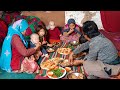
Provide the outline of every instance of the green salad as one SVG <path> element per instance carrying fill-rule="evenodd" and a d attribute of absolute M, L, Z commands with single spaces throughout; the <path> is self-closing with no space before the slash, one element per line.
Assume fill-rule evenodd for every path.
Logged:
<path fill-rule="evenodd" d="M 61 69 L 63 68 L 59 68 L 55 70 L 52 70 L 52 71 L 54 74 L 55 75 L 58 77 L 62 76 L 65 71 L 66 70 Z"/>

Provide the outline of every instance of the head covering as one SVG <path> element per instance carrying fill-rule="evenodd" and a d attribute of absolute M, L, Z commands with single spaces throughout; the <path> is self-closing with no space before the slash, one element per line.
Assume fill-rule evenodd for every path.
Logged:
<path fill-rule="evenodd" d="M 76 23 L 74 19 L 72 18 L 70 19 L 69 19 L 67 23 L 68 25 L 72 23 L 76 24 L 74 23 Z"/>
<path fill-rule="evenodd" d="M 24 38 L 24 37 L 21 32 L 23 32 L 28 28 L 28 24 L 26 20 L 22 19 L 19 20 L 13 23 L 14 24 L 9 26 L 7 35 L 4 40 L 2 47 L 2 50 L 0 58 L 0 68 L 7 71 L 7 72 L 11 72 L 11 66 L 10 66 L 12 55 L 11 44 L 12 36 L 15 34 L 19 35 L 21 39 L 26 47 L 28 46 L 28 44 Z"/>
<path fill-rule="evenodd" d="M 41 20 L 39 20 L 41 19 L 35 16 L 28 16 L 25 18 L 24 19 L 28 22 L 29 26 L 28 28 L 27 28 L 25 37 L 26 39 L 30 39 L 30 35 L 33 33 L 35 33 L 38 26 L 39 25 L 43 25 Z"/>

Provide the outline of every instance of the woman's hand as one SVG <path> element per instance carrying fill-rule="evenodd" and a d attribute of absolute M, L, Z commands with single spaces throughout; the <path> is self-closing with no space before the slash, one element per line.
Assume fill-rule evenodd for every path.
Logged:
<path fill-rule="evenodd" d="M 35 48 L 34 49 L 36 50 L 40 48 L 41 44 L 41 42 L 37 43 Z"/>
<path fill-rule="evenodd" d="M 73 57 L 73 53 L 74 55 L 73 51 L 69 56 L 69 60 L 68 58 L 70 64 L 73 65 L 73 60 L 74 62 Z"/>

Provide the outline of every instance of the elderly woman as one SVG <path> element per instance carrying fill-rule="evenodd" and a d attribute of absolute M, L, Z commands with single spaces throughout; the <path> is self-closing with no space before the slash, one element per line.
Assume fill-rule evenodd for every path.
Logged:
<path fill-rule="evenodd" d="M 26 30 L 28 27 L 28 23 L 25 21 L 27 20 L 21 19 L 15 22 L 11 25 L 9 26 L 8 31 L 6 38 L 5 38 L 2 46 L 2 50 L 0 60 L 0 68 L 7 71 L 8 72 L 15 71 L 13 72 L 18 72 L 20 71 L 21 63 L 24 58 L 24 57 L 29 56 L 30 56 L 35 53 L 38 48 L 39 50 L 40 44 L 41 43 L 37 43 L 36 46 L 36 47 L 28 49 L 28 43 L 25 39 L 24 37 Z"/>
<path fill-rule="evenodd" d="M 79 37 L 81 36 L 80 27 L 76 24 L 75 20 L 71 18 L 71 20 L 70 18 L 65 26 L 63 32 L 62 30 L 63 36 L 61 36 L 60 40 L 61 38 L 61 40 L 66 42 L 70 42 L 76 40 L 74 41 L 79 41 Z"/>
<path fill-rule="evenodd" d="M 83 30 L 84 36 L 88 41 L 84 43 L 79 46 L 70 54 L 69 58 L 69 62 L 72 64 L 76 65 L 83 64 L 84 69 L 89 78 L 99 78 L 97 77 L 104 78 L 111 78 L 110 76 L 119 74 L 120 70 L 120 57 L 119 59 L 117 52 L 118 54 L 118 52 L 112 42 L 101 34 L 100 33 L 98 30 L 98 28 L 95 22 L 91 21 L 85 21 L 87 22 L 83 23 Z M 73 53 L 74 55 L 79 53 L 87 49 L 89 49 L 89 51 L 85 58 L 82 60 L 73 60 Z"/>

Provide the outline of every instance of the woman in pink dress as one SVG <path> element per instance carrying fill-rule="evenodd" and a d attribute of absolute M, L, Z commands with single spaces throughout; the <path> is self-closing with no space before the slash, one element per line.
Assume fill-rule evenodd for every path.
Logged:
<path fill-rule="evenodd" d="M 76 24 L 75 20 L 71 18 L 72 19 L 69 19 L 62 32 L 64 34 L 59 38 L 64 42 L 68 42 L 66 43 L 73 41 L 79 41 L 79 37 L 80 37 L 82 33 L 80 31 L 80 27 Z"/>

